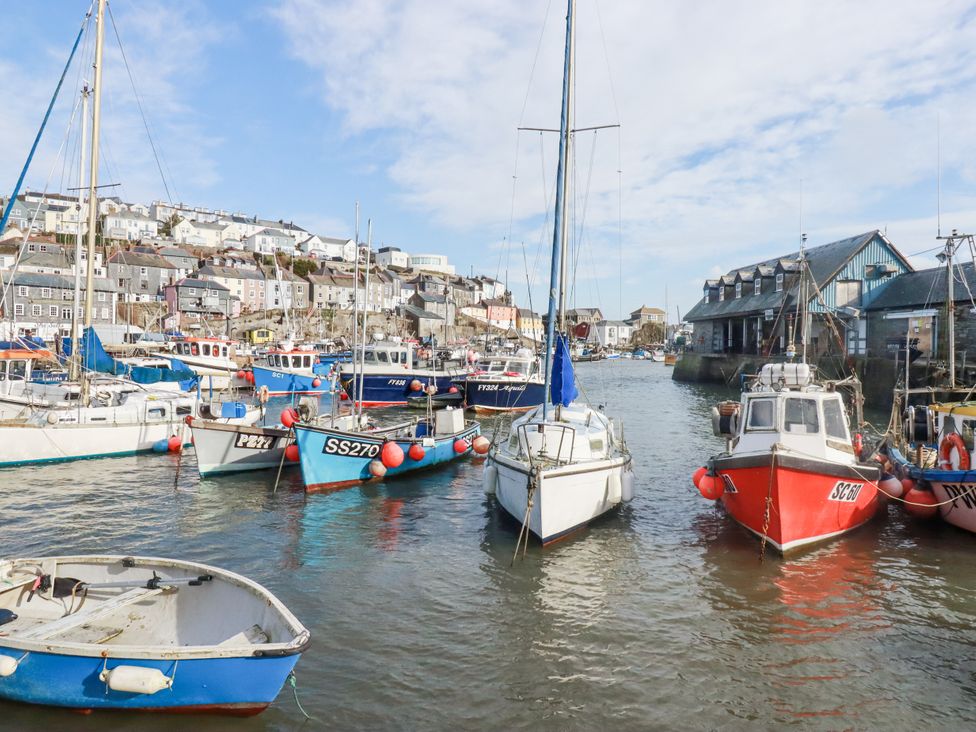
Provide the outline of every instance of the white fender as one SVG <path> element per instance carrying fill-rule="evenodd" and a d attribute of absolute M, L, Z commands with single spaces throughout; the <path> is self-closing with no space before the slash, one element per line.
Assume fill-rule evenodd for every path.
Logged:
<path fill-rule="evenodd" d="M 54 425 L 59 422 L 59 416 L 56 412 L 52 411 L 47 414 L 46 420 L 49 424 Z"/>
<path fill-rule="evenodd" d="M 163 689 L 172 688 L 173 679 L 154 668 L 121 665 L 111 669 L 104 669 L 98 677 L 113 691 L 143 694 L 153 694 Z"/>
<path fill-rule="evenodd" d="M 622 485 L 621 478 L 618 472 L 615 470 L 608 475 L 607 493 L 608 501 L 612 504 L 620 503 L 622 496 Z"/>
<path fill-rule="evenodd" d="M 0 655 L 0 678 L 10 677 L 17 669 L 19 665 L 19 660 L 10 656 Z"/>
<path fill-rule="evenodd" d="M 633 499 L 635 490 L 635 473 L 629 468 L 625 468 L 623 472 L 622 481 L 622 491 L 621 495 L 622 501 L 627 502 L 631 501 Z"/>
<path fill-rule="evenodd" d="M 483 473 L 483 480 L 482 480 L 484 492 L 489 495 L 495 494 L 497 489 L 498 475 L 497 467 L 492 464 L 487 464 Z"/>

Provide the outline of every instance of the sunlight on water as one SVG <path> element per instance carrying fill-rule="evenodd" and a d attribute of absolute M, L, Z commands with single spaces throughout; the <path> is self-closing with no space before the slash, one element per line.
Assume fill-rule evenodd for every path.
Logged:
<path fill-rule="evenodd" d="M 972 668 L 976 582 L 971 567 L 976 538 L 938 523 L 919 525 L 891 506 L 885 516 L 847 537 L 787 560 L 758 561 L 759 544 L 693 489 L 689 474 L 722 445 L 712 436 L 707 410 L 725 391 L 674 383 L 662 364 L 622 361 L 580 365 L 579 374 L 592 399 L 623 420 L 639 477 L 636 500 L 564 542 L 543 550 L 533 544 L 524 558 L 512 563 L 517 527 L 481 492 L 481 467 L 467 460 L 412 477 L 305 497 L 298 469 L 286 469 L 275 492 L 275 471 L 199 480 L 192 456 L 153 455 L 0 471 L 3 556 L 96 552 L 169 555 L 212 563 L 248 575 L 273 590 L 312 631 L 313 646 L 296 667 L 301 701 L 320 727 L 362 729 L 529 728 L 710 729 L 798 725 L 813 729 L 963 727 L 972 721 L 976 692 Z M 0 703 L 3 729 L 169 730 L 175 722 L 164 717 L 96 714 L 87 716 Z M 288 689 L 268 711 L 255 719 L 179 718 L 175 723 L 201 730 L 292 730 L 303 720 Z"/>

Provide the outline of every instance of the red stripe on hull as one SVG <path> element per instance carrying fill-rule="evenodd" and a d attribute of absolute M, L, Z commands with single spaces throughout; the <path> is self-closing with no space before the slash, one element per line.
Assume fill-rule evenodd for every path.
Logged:
<path fill-rule="evenodd" d="M 362 401 L 362 408 L 395 406 L 406 406 L 408 402 L 404 401 Z"/>
<path fill-rule="evenodd" d="M 133 713 L 180 714 L 195 714 L 218 715 L 241 717 L 249 717 L 257 715 L 267 709 L 270 703 L 240 703 L 242 704 L 212 705 L 199 705 L 176 707 L 110 707 L 103 708 L 81 707 L 57 707 L 68 711 L 83 715 L 90 715 L 94 712 L 103 713 Z M 20 704 L 32 706 L 37 706 L 26 702 L 14 702 Z"/>
<path fill-rule="evenodd" d="M 777 549 L 783 552 L 842 534 L 863 524 L 875 515 L 878 505 L 877 485 L 872 480 L 843 478 L 777 465 L 771 483 L 770 465 L 723 469 L 720 461 L 716 461 L 717 471 L 731 480 L 736 492 L 726 491 L 720 499 L 734 519 L 758 535 L 762 536 L 767 496 L 771 498 L 767 536 Z M 831 495 L 840 495 L 850 500 L 838 500 Z"/>

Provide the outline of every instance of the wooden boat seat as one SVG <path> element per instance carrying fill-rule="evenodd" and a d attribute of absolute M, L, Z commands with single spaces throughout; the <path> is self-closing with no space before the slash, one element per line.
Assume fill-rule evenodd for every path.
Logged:
<path fill-rule="evenodd" d="M 29 640 L 47 640 L 84 625 L 93 625 L 99 620 L 105 618 L 119 609 L 135 603 L 149 599 L 162 593 L 163 589 L 148 589 L 143 587 L 132 589 L 110 598 L 83 608 L 76 612 L 58 619 L 30 629 L 18 634 L 18 638 Z"/>

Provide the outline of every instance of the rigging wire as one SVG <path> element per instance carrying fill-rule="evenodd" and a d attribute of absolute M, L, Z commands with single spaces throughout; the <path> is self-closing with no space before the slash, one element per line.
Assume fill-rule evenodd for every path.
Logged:
<path fill-rule="evenodd" d="M 160 156 L 151 132 L 148 120 L 144 110 L 124 48 L 111 7 L 108 4 L 108 15 L 119 46 L 120 52 L 144 126 L 152 151 L 168 200 L 173 200 L 160 160 Z"/>

